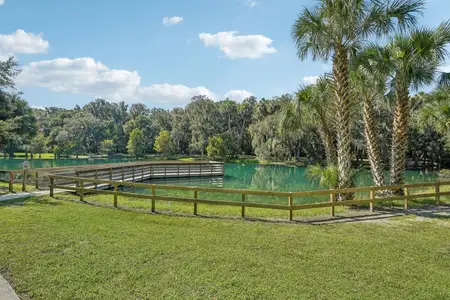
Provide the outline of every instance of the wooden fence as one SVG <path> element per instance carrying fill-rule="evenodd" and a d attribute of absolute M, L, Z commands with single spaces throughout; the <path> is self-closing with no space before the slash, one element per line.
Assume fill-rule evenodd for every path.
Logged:
<path fill-rule="evenodd" d="M 163 201 L 168 201 L 189 203 L 193 203 L 193 213 L 197 216 L 198 208 L 198 204 L 203 204 L 229 206 L 241 207 L 241 215 L 245 218 L 245 209 L 249 207 L 282 210 L 288 211 L 289 215 L 289 220 L 293 220 L 293 212 L 297 210 L 329 207 L 331 210 L 331 216 L 335 216 L 335 207 L 340 206 L 347 206 L 361 204 L 369 204 L 371 212 L 374 210 L 375 203 L 379 202 L 400 200 L 404 201 L 404 208 L 408 210 L 408 201 L 415 199 L 434 197 L 436 205 L 440 205 L 440 196 L 450 195 L 450 191 L 441 191 L 442 187 L 450 185 L 450 181 L 446 182 L 421 183 L 390 186 L 374 187 L 364 187 L 344 189 L 292 192 L 284 192 L 249 190 L 219 188 L 197 187 L 192 187 L 172 185 L 160 185 L 143 183 L 123 182 L 88 178 L 72 177 L 56 175 L 49 175 L 50 181 L 50 196 L 53 197 L 54 193 L 54 189 L 59 189 L 73 191 L 77 192 L 82 202 L 84 198 L 84 194 L 90 193 L 105 194 L 112 195 L 114 208 L 118 206 L 118 197 L 121 196 L 131 197 L 151 200 L 151 208 L 152 212 L 156 212 L 156 200 Z M 256 203 L 247 201 L 248 195 L 285 197 L 286 200 L 285 204 Z M 237 194 L 241 195 L 241 201 L 213 200 L 200 198 L 199 193 L 206 193 L 228 194 Z M 295 204 L 296 199 L 310 196 L 329 196 L 329 201 L 309 204 Z M 366 191 L 370 196 L 367 198 L 343 201 L 336 201 L 336 196 L 340 194 L 351 193 L 361 193 Z M 191 192 L 192 197 L 174 197 L 158 195 L 158 190 L 187 191 Z M 119 191 L 120 186 L 140 188 L 151 190 L 151 195 Z M 404 195 L 398 196 L 376 197 L 377 191 L 390 191 L 404 189 Z M 433 192 L 413 194 L 410 190 L 419 188 L 432 188 Z M 110 190 L 92 189 L 92 186 L 99 186 L 102 185 L 112 188 Z M 67 184 L 61 184 L 62 181 Z M 70 181 L 71 185 L 67 185 Z"/>
<path fill-rule="evenodd" d="M 198 161 L 193 162 L 171 161 L 152 162 L 146 161 L 141 162 L 116 163 L 108 164 L 88 165 L 33 169 L 27 170 L 0 170 L 0 180 L 8 183 L 10 193 L 14 191 L 14 183 L 20 183 L 22 186 L 22 191 L 26 191 L 27 185 L 32 185 L 37 189 L 48 188 L 49 184 L 49 174 L 90 178 L 123 181 L 141 181 L 158 178 L 178 178 L 193 177 L 220 176 L 224 176 L 224 164 L 220 162 Z"/>

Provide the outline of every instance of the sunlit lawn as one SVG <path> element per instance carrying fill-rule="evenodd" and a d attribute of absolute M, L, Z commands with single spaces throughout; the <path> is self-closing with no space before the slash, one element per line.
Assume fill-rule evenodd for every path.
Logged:
<path fill-rule="evenodd" d="M 445 215 L 429 218 L 409 216 L 375 222 L 322 225 L 312 225 L 240 220 L 231 218 L 214 218 L 179 216 L 167 214 L 149 214 L 149 201 L 119 197 L 119 206 L 141 208 L 143 211 L 129 211 L 74 202 L 78 198 L 70 194 L 58 194 L 56 200 L 46 197 L 0 204 L 0 271 L 12 284 L 21 297 L 35 299 L 450 299 L 450 220 Z M 240 208 L 210 207 L 199 204 L 199 215 L 240 216 Z M 167 204 L 157 201 L 157 209 L 163 211 L 174 210 L 180 213 L 192 213 L 192 204 Z M 87 201 L 112 204 L 112 196 L 86 196 Z M 248 209 L 248 215 L 264 217 L 275 212 Z M 275 218 L 287 217 L 284 211 Z M 327 212 L 315 211 L 313 215 Z"/>

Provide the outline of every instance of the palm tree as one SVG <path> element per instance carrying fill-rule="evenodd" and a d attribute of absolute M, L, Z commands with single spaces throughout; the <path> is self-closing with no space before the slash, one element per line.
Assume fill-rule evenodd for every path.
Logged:
<path fill-rule="evenodd" d="M 288 131 L 293 131 L 298 130 L 303 127 L 307 127 L 312 126 L 318 129 L 325 151 L 327 164 L 336 166 L 337 162 L 337 156 L 335 142 L 335 134 L 333 118 L 333 114 L 331 109 L 332 94 L 329 81 L 327 78 L 321 76 L 315 85 L 302 86 L 297 92 L 294 100 L 284 111 L 282 123 L 282 129 Z"/>
<path fill-rule="evenodd" d="M 383 167 L 383 161 L 381 153 L 381 149 L 380 132 L 377 120 L 377 115 L 375 109 L 375 101 L 384 100 L 384 93 L 386 88 L 385 83 L 386 77 L 381 76 L 378 72 L 374 72 L 370 64 L 365 64 L 366 60 L 364 50 L 356 60 L 357 68 L 351 73 L 352 85 L 354 86 L 355 96 L 363 102 L 363 110 L 364 132 L 366 143 L 366 150 L 371 170 L 373 181 L 376 187 L 385 185 L 385 179 Z"/>
<path fill-rule="evenodd" d="M 351 55 L 361 48 L 365 40 L 373 36 L 381 36 L 391 32 L 397 24 L 401 29 L 408 28 L 416 24 L 417 14 L 421 12 L 424 7 L 424 0 L 399 0 L 382 2 L 373 0 L 319 0 L 317 6 L 311 10 L 305 7 L 292 27 L 292 35 L 297 47 L 299 57 L 303 60 L 310 54 L 314 60 L 319 59 L 328 60 L 331 56 L 333 64 L 333 72 L 337 121 L 337 165 L 339 173 L 339 188 L 351 187 L 351 121 L 350 117 L 352 105 L 351 90 L 349 79 L 349 60 Z M 353 196 L 348 195 L 342 198 L 348 198 Z"/>
<path fill-rule="evenodd" d="M 439 85 L 448 85 L 448 74 L 439 72 L 439 68 L 448 54 L 446 47 L 450 41 L 450 23 L 446 22 L 434 29 L 424 28 L 414 30 L 409 36 L 401 35 L 397 35 L 384 47 L 379 47 L 373 46 L 371 50 L 370 63 L 377 65 L 378 70 L 385 70 L 389 76 L 394 98 L 394 110 L 393 127 L 391 146 L 391 165 L 390 170 L 391 184 L 395 185 L 404 183 L 404 175 L 406 164 L 406 156 L 408 144 L 408 127 L 410 112 L 410 89 L 415 90 L 422 86 L 427 85 L 437 81 Z M 398 190 L 397 193 L 402 193 L 402 190 Z"/>

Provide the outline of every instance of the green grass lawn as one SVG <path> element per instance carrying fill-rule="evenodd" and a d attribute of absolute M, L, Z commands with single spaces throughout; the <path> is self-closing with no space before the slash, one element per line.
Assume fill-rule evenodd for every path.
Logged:
<path fill-rule="evenodd" d="M 95 206 L 71 201 L 77 198 L 69 194 L 57 194 L 58 200 L 45 197 L 13 202 L 0 203 L 0 273 L 12 283 L 13 287 L 21 297 L 36 299 L 450 299 L 450 220 L 447 215 L 436 218 L 408 216 L 374 222 L 315 225 L 252 221 L 224 218 L 186 217 L 164 214 L 151 215 L 144 211 L 139 212 Z M 87 196 L 88 201 L 106 202 L 112 200 L 103 196 Z M 120 197 L 118 205 L 131 206 L 133 200 Z M 207 214 L 212 208 L 199 204 L 199 214 Z M 227 213 L 239 215 L 239 207 Z M 157 208 L 163 209 L 164 205 L 157 201 Z"/>

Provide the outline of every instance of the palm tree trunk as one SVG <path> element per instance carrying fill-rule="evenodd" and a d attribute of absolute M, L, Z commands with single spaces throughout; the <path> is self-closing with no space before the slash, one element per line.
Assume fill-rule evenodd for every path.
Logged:
<path fill-rule="evenodd" d="M 322 139 L 322 141 L 324 146 L 327 165 L 336 165 L 337 161 L 337 156 L 336 149 L 333 137 L 329 130 L 319 130 L 319 133 Z"/>
<path fill-rule="evenodd" d="M 406 155 L 408 143 L 408 131 L 409 109 L 409 98 L 408 87 L 401 84 L 401 82 L 398 82 L 395 89 L 395 96 L 396 100 L 394 113 L 393 126 L 391 156 L 391 168 L 390 172 L 391 182 L 392 185 L 404 184 L 404 177 L 406 162 Z M 403 194 L 403 190 L 402 189 L 395 191 L 397 194 Z"/>
<path fill-rule="evenodd" d="M 337 45 L 335 54 L 333 58 L 333 75 L 334 79 L 336 96 L 337 124 L 337 157 L 338 179 L 338 185 L 339 189 L 349 188 L 352 186 L 351 161 L 351 126 L 350 117 L 351 103 L 349 79 L 349 66 L 347 52 L 343 49 L 341 45 Z M 338 200 L 348 200 L 353 198 L 353 193 L 339 195 Z"/>
<path fill-rule="evenodd" d="M 375 186 L 381 186 L 385 185 L 385 179 L 382 166 L 382 162 L 380 145 L 378 128 L 375 120 L 375 116 L 374 109 L 372 103 L 372 98 L 368 97 L 364 102 L 364 109 L 363 113 L 364 123 L 364 131 L 366 139 L 366 147 L 372 175 Z"/>

